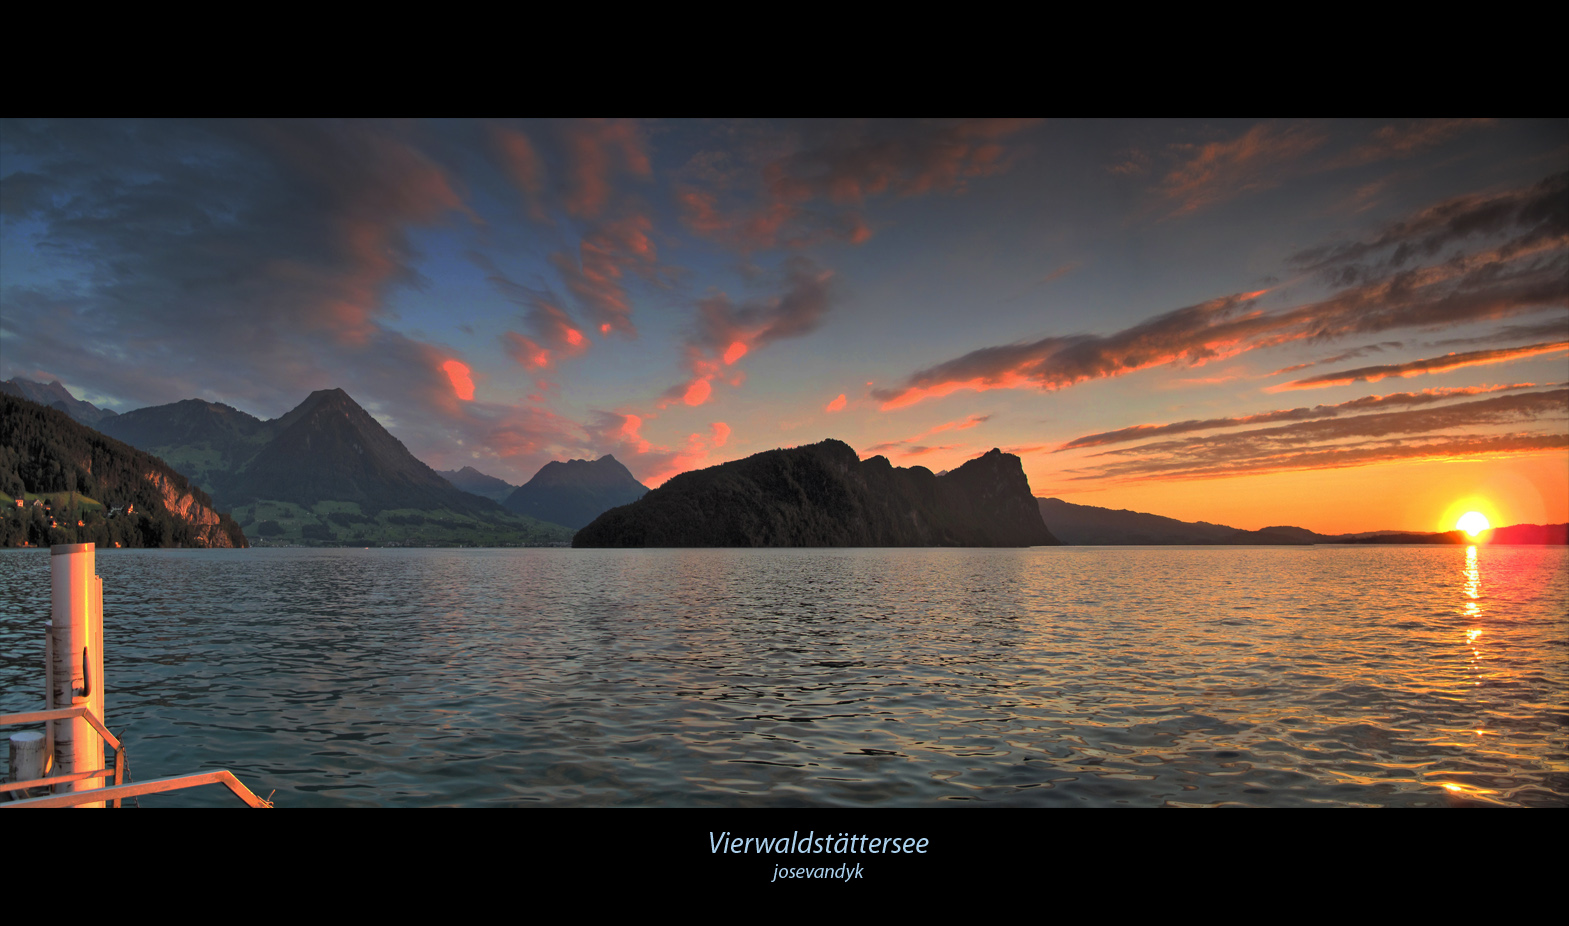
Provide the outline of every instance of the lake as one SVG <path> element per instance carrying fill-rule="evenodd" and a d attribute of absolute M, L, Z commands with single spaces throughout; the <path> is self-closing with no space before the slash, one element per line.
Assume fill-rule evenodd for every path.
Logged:
<path fill-rule="evenodd" d="M 408 549 L 99 550 L 104 587 L 107 724 L 126 741 L 134 781 L 224 767 L 278 806 L 826 807 L 1039 806 L 1569 806 L 1569 551 L 1562 547 L 1325 546 L 712 550 Z M 39 550 L 0 550 L 0 712 L 38 709 L 42 702 L 42 623 L 49 606 L 49 555 Z M 140 798 L 141 806 L 240 806 L 221 787 Z"/>

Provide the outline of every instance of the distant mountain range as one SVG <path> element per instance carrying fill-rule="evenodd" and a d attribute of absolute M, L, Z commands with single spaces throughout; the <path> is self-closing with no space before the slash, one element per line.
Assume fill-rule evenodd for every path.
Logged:
<path fill-rule="evenodd" d="M 675 476 L 634 503 L 605 512 L 574 536 L 573 547 L 990 546 L 1054 545 L 1058 542 L 1042 521 L 1018 457 L 995 449 L 941 477 L 922 467 L 895 468 L 881 455 L 862 461 L 850 446 L 834 439 L 811 445 L 764 452 L 747 458 Z"/>
<path fill-rule="evenodd" d="M 518 487 L 497 478 L 478 471 L 471 466 L 465 466 L 461 470 L 436 472 L 460 490 L 498 502 L 504 502 Z"/>
<path fill-rule="evenodd" d="M 1280 526 L 1248 531 L 1206 522 L 1186 522 L 1150 514 L 1073 504 L 1054 498 L 1037 498 L 1041 516 L 1066 545 L 1294 545 L 1317 544 L 1461 544 L 1479 542 L 1502 544 L 1564 544 L 1569 541 L 1569 524 L 1549 525 L 1518 525 L 1496 528 L 1473 539 L 1460 530 L 1445 532 L 1376 531 L 1328 536 L 1298 527 Z"/>

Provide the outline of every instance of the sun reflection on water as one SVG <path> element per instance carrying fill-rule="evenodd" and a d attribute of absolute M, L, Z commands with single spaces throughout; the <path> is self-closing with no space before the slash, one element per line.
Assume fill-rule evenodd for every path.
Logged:
<path fill-rule="evenodd" d="M 1468 546 L 1464 571 L 1466 581 L 1465 588 L 1465 593 L 1470 600 L 1466 604 L 1466 617 L 1479 617 L 1481 612 L 1477 600 L 1480 596 L 1480 574 L 1478 560 L 1477 546 L 1473 544 Z"/>

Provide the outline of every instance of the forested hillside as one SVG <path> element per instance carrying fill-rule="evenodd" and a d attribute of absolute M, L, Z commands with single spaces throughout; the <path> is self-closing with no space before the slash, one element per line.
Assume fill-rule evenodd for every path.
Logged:
<path fill-rule="evenodd" d="M 84 426 L 62 412 L 7 395 L 0 395 L 0 505 L 5 513 L 0 520 L 0 544 L 9 546 L 88 542 L 110 547 L 239 547 L 248 545 L 240 528 L 230 517 L 215 512 L 210 497 L 158 458 Z"/>

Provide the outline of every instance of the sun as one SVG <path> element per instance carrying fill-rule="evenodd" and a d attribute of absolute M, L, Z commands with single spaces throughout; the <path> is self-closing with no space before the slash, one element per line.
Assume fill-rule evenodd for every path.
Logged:
<path fill-rule="evenodd" d="M 1488 518 L 1480 512 L 1472 510 L 1465 513 L 1456 521 L 1456 527 L 1466 532 L 1469 536 L 1474 537 L 1490 528 L 1490 523 Z"/>

